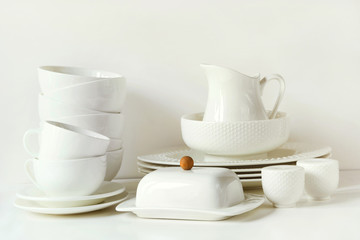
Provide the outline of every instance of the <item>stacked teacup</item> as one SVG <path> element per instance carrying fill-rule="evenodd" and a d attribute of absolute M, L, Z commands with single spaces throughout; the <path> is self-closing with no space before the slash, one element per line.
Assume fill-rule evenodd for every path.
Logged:
<path fill-rule="evenodd" d="M 24 136 L 24 147 L 34 158 L 28 160 L 25 164 L 25 170 L 31 181 L 48 196 L 59 197 L 68 197 L 83 196 L 91 194 L 97 190 L 104 181 L 107 166 L 106 153 L 110 140 L 109 138 L 98 133 L 71 125 L 53 121 L 45 121 L 41 128 L 28 130 Z M 35 151 L 30 148 L 31 135 L 38 135 L 39 143 L 39 150 Z"/>
<path fill-rule="evenodd" d="M 123 155 L 123 139 L 122 139 L 124 120 L 124 115 L 122 112 L 126 95 L 126 79 L 119 74 L 98 70 L 74 67 L 54 66 L 41 66 L 38 70 L 41 93 L 38 100 L 40 123 L 42 129 L 53 122 L 61 123 L 67 126 L 77 127 L 84 130 L 102 135 L 109 138 L 109 144 L 104 153 L 90 156 L 93 157 L 105 154 L 107 165 L 104 181 L 111 181 L 116 175 L 120 168 Z M 89 153 L 97 147 L 90 144 L 78 146 L 79 154 L 77 158 L 89 157 Z M 63 148 L 54 146 L 59 151 L 67 151 L 67 147 Z M 41 148 L 50 148 L 42 144 L 50 144 L 41 142 Z"/>

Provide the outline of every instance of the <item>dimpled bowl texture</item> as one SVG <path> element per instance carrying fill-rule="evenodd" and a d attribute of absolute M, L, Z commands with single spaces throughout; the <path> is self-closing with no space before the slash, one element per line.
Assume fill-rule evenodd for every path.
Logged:
<path fill-rule="evenodd" d="M 331 159 L 305 159 L 297 161 L 297 165 L 303 167 L 305 170 L 305 191 L 313 200 L 317 200 L 319 201 L 324 200 L 328 200 L 338 187 L 339 179 L 339 165 L 337 160 Z"/>
<path fill-rule="evenodd" d="M 206 122 L 202 121 L 203 117 L 203 113 L 190 114 L 182 116 L 181 121 L 181 128 L 183 140 L 188 147 L 208 154 L 215 155 L 230 156 L 253 155 L 268 152 L 277 148 L 286 142 L 289 136 L 289 117 L 283 112 L 278 114 L 274 119 L 266 120 L 249 121 L 227 122 Z"/>
<path fill-rule="evenodd" d="M 304 191 L 305 177 L 304 169 L 302 167 L 291 165 L 279 165 L 273 166 L 266 167 L 262 169 L 262 187 L 265 195 L 270 202 L 272 202 L 275 207 L 295 207 L 297 202 L 299 201 L 302 196 Z"/>

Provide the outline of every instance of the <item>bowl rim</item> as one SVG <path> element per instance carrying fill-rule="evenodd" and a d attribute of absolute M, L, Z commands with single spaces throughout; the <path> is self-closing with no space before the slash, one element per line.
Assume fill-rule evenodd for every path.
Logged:
<path fill-rule="evenodd" d="M 245 123 L 258 123 L 275 121 L 279 121 L 287 119 L 289 119 L 289 114 L 285 112 L 281 111 L 279 111 L 276 113 L 276 117 L 273 119 L 260 120 L 242 121 L 221 122 L 209 121 L 202 121 L 201 117 L 203 117 L 204 113 L 205 112 L 199 112 L 195 113 L 185 114 L 181 116 L 181 120 L 183 120 L 191 122 L 200 122 L 210 124 L 221 124 L 228 123 L 226 124 Z"/>

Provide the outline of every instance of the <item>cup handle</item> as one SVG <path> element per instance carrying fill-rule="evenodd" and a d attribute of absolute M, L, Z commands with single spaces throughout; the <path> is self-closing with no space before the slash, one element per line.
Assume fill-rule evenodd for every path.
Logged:
<path fill-rule="evenodd" d="M 36 158 L 38 157 L 38 153 L 36 153 L 29 148 L 28 145 L 28 140 L 31 135 L 36 134 L 40 134 L 40 129 L 30 129 L 26 131 L 23 137 L 23 145 L 25 149 L 32 157 Z"/>
<path fill-rule="evenodd" d="M 29 159 L 25 162 L 24 166 L 26 174 L 31 181 L 35 186 L 41 190 L 40 186 L 38 184 L 35 179 L 34 175 L 33 166 L 33 161 L 35 160 L 31 159 Z"/>
<path fill-rule="evenodd" d="M 262 79 L 261 78 L 260 85 L 261 91 L 262 93 L 264 88 L 266 84 L 266 83 L 272 80 L 277 80 L 279 84 L 279 93 L 276 101 L 271 113 L 270 112 L 269 119 L 271 119 L 275 118 L 279 105 L 282 100 L 284 94 L 285 88 L 285 82 L 281 75 L 277 74 L 272 74 L 268 76 L 267 76 Z"/>

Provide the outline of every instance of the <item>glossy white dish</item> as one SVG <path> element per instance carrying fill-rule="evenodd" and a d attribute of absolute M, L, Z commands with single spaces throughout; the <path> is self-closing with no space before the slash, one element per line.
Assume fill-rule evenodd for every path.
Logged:
<path fill-rule="evenodd" d="M 97 81 L 107 79 L 120 79 L 123 77 L 116 73 L 109 72 L 101 70 L 92 69 L 76 67 L 62 66 L 42 66 L 38 68 L 38 77 L 40 85 L 41 90 L 43 93 L 47 93 L 66 87 L 93 81 Z"/>
<path fill-rule="evenodd" d="M 18 198 L 14 201 L 14 206 L 20 209 L 32 212 L 46 214 L 60 215 L 75 214 L 81 213 L 90 212 L 106 208 L 117 204 L 127 199 L 128 193 L 124 191 L 124 193 L 107 198 L 101 203 L 92 205 L 75 207 L 62 207 L 56 208 L 43 206 L 38 203 L 34 201 L 27 200 Z"/>
<path fill-rule="evenodd" d="M 99 133 L 106 136 L 110 138 L 122 138 L 124 125 L 124 113 L 98 113 L 96 114 L 89 114 L 83 115 L 77 114 L 77 115 L 58 118 L 54 118 L 42 119 L 43 120 L 50 120 L 60 122 L 67 124 L 76 126 Z"/>
<path fill-rule="evenodd" d="M 106 168 L 105 181 L 111 181 L 117 174 L 121 166 L 123 157 L 124 150 L 122 149 L 118 149 L 120 150 L 108 151 L 106 154 L 107 167 Z"/>
<path fill-rule="evenodd" d="M 243 188 L 257 188 L 261 187 L 261 178 L 252 178 L 248 179 L 244 178 L 240 178 L 240 180 L 242 184 Z M 139 168 L 138 167 L 138 172 L 145 174 L 147 174 L 151 172 L 152 171 L 143 171 L 143 169 Z"/>
<path fill-rule="evenodd" d="M 177 166 L 179 165 L 179 160 L 184 156 L 191 156 L 194 160 L 194 166 L 228 167 L 253 166 L 295 162 L 301 159 L 320 157 L 331 153 L 331 147 L 322 145 L 305 143 L 303 142 L 288 142 L 278 148 L 268 153 L 266 158 L 252 159 L 245 160 L 247 159 L 228 158 L 218 161 L 206 161 L 206 157 L 203 153 L 181 146 L 183 147 L 174 148 L 160 153 L 140 156 L 137 158 L 143 162 L 157 164 Z"/>
<path fill-rule="evenodd" d="M 254 209 L 260 206 L 264 201 L 264 197 L 259 195 L 251 194 L 245 194 L 245 200 L 238 204 L 228 208 L 216 209 L 211 210 L 189 209 L 183 209 L 179 208 L 175 209 L 165 208 L 140 208 L 135 206 L 136 199 L 134 198 L 129 199 L 120 204 L 116 207 L 116 211 L 123 212 L 132 212 L 139 217 L 144 218 L 176 219 L 197 220 L 206 220 L 210 221 L 221 220 L 244 213 Z"/>
<path fill-rule="evenodd" d="M 48 93 L 47 95 L 48 97 L 68 104 L 72 104 L 78 107 L 93 110 L 104 112 L 113 112 L 117 113 L 122 111 L 126 95 L 126 81 L 124 77 L 119 79 L 107 79 L 83 83 L 62 88 Z"/>
<path fill-rule="evenodd" d="M 124 186 L 120 183 L 104 181 L 99 188 L 99 189 L 92 194 L 91 195 L 74 197 L 50 197 L 46 195 L 41 191 L 33 185 L 27 185 L 15 195 L 20 199 L 32 201 L 36 201 L 40 205 L 48 207 L 52 207 L 56 208 L 60 207 L 64 208 L 65 207 L 76 207 L 80 206 L 93 205 L 102 202 L 107 198 L 113 196 L 123 193 L 125 190 Z"/>
<path fill-rule="evenodd" d="M 154 170 L 166 167 L 172 167 L 168 165 L 156 164 L 148 163 L 138 160 L 137 162 L 138 168 L 143 169 L 149 169 Z M 251 168 L 242 168 L 237 167 L 233 168 L 227 168 L 230 170 L 238 174 L 240 173 L 255 172 L 253 173 L 257 172 L 259 173 L 261 172 L 261 168 L 257 167 Z M 216 165 L 215 167 L 217 167 Z"/>
<path fill-rule="evenodd" d="M 233 172 L 240 178 L 250 178 L 261 177 L 261 172 L 251 173 L 241 173 Z M 138 167 L 138 171 L 144 173 L 149 173 L 155 171 L 154 169 L 150 169 L 141 167 Z M 161 169 L 163 169 L 162 167 Z"/>

